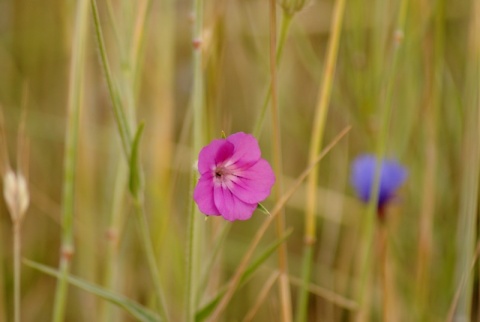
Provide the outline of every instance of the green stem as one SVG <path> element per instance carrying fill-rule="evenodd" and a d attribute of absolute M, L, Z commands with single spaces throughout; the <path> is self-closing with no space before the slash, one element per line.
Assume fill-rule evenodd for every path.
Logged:
<path fill-rule="evenodd" d="M 118 168 L 114 184 L 113 200 L 110 215 L 109 225 L 107 233 L 107 252 L 104 264 L 103 279 L 105 288 L 111 290 L 118 289 L 118 266 L 120 265 L 118 255 L 118 239 L 125 213 L 122 209 L 128 181 L 128 168 L 126 163 L 122 160 L 118 163 Z M 101 301 L 100 303 L 99 316 L 101 317 L 101 321 L 112 321 L 112 305 L 106 301 Z"/>
<path fill-rule="evenodd" d="M 187 249 L 187 259 L 186 263 L 187 267 L 186 296 L 186 305 L 185 309 L 186 313 L 186 321 L 195 321 L 196 306 L 197 302 L 196 295 L 198 293 L 197 286 L 197 275 L 195 269 L 198 265 L 199 256 L 197 252 L 199 235 L 197 225 L 198 214 L 196 210 L 194 202 L 190 202 L 189 213 L 189 219 Z M 193 188 L 196 182 L 196 175 L 192 175 L 191 188 L 190 190 L 193 191 Z"/>
<path fill-rule="evenodd" d="M 193 0 L 194 9 L 193 42 L 193 97 L 192 101 L 193 119 L 193 154 L 195 159 L 199 153 L 204 141 L 203 137 L 204 111 L 204 86 L 202 64 L 202 50 L 203 12 L 203 0 Z M 187 273 L 186 292 L 186 305 L 185 309 L 186 315 L 186 321 L 194 322 L 197 302 L 196 296 L 198 293 L 198 278 L 200 253 L 202 249 L 202 238 L 203 226 L 198 225 L 199 214 L 194 203 L 193 198 L 190 198 L 189 217 L 189 225 L 187 248 L 186 275 Z M 192 171 L 191 192 L 197 180 L 197 171 Z"/>
<path fill-rule="evenodd" d="M 67 279 L 70 268 L 71 259 L 74 250 L 73 229 L 74 203 L 75 170 L 76 166 L 79 119 L 79 112 L 81 107 L 83 86 L 85 55 L 85 47 L 87 31 L 88 3 L 86 0 L 79 0 L 77 3 L 75 27 L 72 49 L 72 58 L 70 68 L 69 90 L 68 103 L 68 118 L 65 148 L 63 193 L 62 200 L 62 242 L 59 268 L 61 276 L 57 283 L 54 306 L 53 319 L 54 322 L 60 322 L 64 320 L 68 283 Z"/>

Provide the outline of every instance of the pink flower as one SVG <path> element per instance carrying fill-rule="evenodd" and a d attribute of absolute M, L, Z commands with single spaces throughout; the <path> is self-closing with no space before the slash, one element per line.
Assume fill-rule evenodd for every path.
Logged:
<path fill-rule="evenodd" d="M 214 140 L 200 151 L 198 163 L 198 169 L 201 176 L 194 191 L 194 199 L 202 213 L 206 215 L 221 216 L 230 221 L 239 220 L 246 220 L 251 217 L 259 202 L 267 198 L 275 181 L 275 176 L 268 162 L 262 158 L 258 143 L 254 136 L 240 132 L 231 135 L 225 139 Z"/>

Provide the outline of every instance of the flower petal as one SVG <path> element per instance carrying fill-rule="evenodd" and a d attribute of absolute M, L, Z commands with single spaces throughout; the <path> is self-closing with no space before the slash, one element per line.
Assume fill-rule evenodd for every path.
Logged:
<path fill-rule="evenodd" d="M 275 176 L 273 170 L 266 160 L 260 159 L 259 161 L 249 168 L 236 171 L 235 176 L 231 190 L 234 195 L 244 202 L 251 204 L 256 204 L 264 200 L 268 197 L 275 182 Z"/>
<path fill-rule="evenodd" d="M 247 164 L 255 162 L 259 160 L 261 156 L 261 153 L 258 142 L 254 136 L 252 135 L 241 132 L 238 132 L 227 137 L 227 141 L 232 143 L 235 148 L 234 152 L 230 160 L 235 164 L 238 160 L 243 164 Z"/>
<path fill-rule="evenodd" d="M 373 177 L 375 173 L 376 160 L 374 156 L 370 155 L 363 155 L 356 158 L 352 166 L 352 171 L 351 182 L 358 196 L 362 201 L 367 202 L 369 201 L 371 187 L 373 183 Z"/>
<path fill-rule="evenodd" d="M 215 157 L 215 159 L 216 165 L 217 165 L 222 162 L 231 157 L 234 152 L 234 148 L 235 149 L 233 144 L 227 141 L 224 141 L 224 144 L 219 148 Z"/>
<path fill-rule="evenodd" d="M 393 160 L 385 160 L 382 165 L 381 176 L 381 184 L 380 188 L 379 205 L 389 200 L 394 194 L 397 189 L 403 184 L 407 177 L 407 170 L 397 162 Z"/>
<path fill-rule="evenodd" d="M 249 204 L 242 201 L 232 194 L 230 190 L 219 185 L 214 187 L 214 199 L 215 205 L 219 211 L 219 212 L 225 219 L 230 221 L 239 220 L 245 220 L 249 219 L 252 215 L 258 204 Z"/>
<path fill-rule="evenodd" d="M 223 162 L 226 158 L 230 157 L 233 152 L 233 148 L 232 144 L 223 139 L 214 140 L 200 151 L 198 161 L 198 168 L 200 173 L 204 174 L 207 172 L 211 172 L 218 162 Z M 227 145 L 227 147 L 224 146 Z"/>
<path fill-rule="evenodd" d="M 214 191 L 213 178 L 211 174 L 207 173 L 204 175 L 202 175 L 195 188 L 193 197 L 199 208 L 202 213 L 206 215 L 213 215 L 217 216 L 221 214 L 220 213 L 215 205 L 214 200 Z"/>

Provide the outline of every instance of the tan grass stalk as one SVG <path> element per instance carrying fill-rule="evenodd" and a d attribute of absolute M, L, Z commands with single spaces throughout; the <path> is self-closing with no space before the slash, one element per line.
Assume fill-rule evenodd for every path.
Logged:
<path fill-rule="evenodd" d="M 342 308 L 349 310 L 355 310 L 359 307 L 356 302 L 343 296 L 328 289 L 319 286 L 312 283 L 308 284 L 308 291 L 313 294 L 326 300 Z M 291 283 L 296 286 L 301 286 L 303 281 L 299 278 L 292 276 L 289 277 Z"/>
<path fill-rule="evenodd" d="M 337 0 L 335 6 L 332 22 L 332 33 L 329 42 L 328 49 L 322 83 L 320 84 L 318 100 L 316 108 L 311 138 L 309 153 L 309 162 L 312 162 L 321 149 L 325 130 L 325 125 L 329 107 L 333 81 L 335 73 L 339 45 L 345 8 L 345 0 Z M 316 216 L 317 200 L 316 196 L 318 177 L 318 166 L 313 169 L 307 180 L 307 187 L 305 217 L 304 248 L 304 253 L 302 263 L 302 275 L 303 285 L 300 290 L 296 320 L 298 322 L 306 321 L 307 317 L 308 303 L 308 292 L 307 287 L 310 281 L 313 258 L 313 248 L 316 241 Z"/>

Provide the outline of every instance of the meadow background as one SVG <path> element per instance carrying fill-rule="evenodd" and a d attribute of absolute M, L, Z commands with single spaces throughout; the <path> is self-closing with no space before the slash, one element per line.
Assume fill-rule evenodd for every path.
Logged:
<path fill-rule="evenodd" d="M 11 166 L 27 176 L 30 205 L 21 225 L 22 257 L 54 268 L 67 267 L 70 274 L 127 297 L 158 313 L 151 267 L 155 268 L 170 321 L 195 321 L 195 315 L 231 281 L 257 232 L 269 220 L 273 221 L 254 251 L 249 272 L 215 321 L 480 321 L 477 241 L 480 152 L 480 5 L 478 1 L 411 0 L 283 0 L 274 4 L 277 25 L 271 26 L 271 0 L 156 1 L 97 0 L 99 21 L 95 22 L 91 1 L 0 0 L 0 102 L 4 120 L 1 144 L 7 148 Z M 304 181 L 274 219 L 258 210 L 249 221 L 228 223 L 220 217 L 205 219 L 191 203 L 195 161 L 200 147 L 224 133 L 256 132 L 264 156 L 275 168 L 278 186 L 264 205 L 270 211 L 317 154 L 349 125 L 351 129 L 319 163 L 313 187 Z M 70 284 L 65 298 L 65 313 L 54 313 L 54 303 L 59 303 L 56 279 L 24 263 L 21 267 L 21 321 L 135 321 L 125 310 Z M 377 221 L 373 208 L 358 201 L 349 183 L 350 163 L 360 153 L 375 153 L 396 159 L 408 169 L 409 177 L 388 211 L 384 224 Z M 12 220 L 3 201 L 0 207 L 0 322 L 14 320 L 14 264 Z M 305 236 L 307 196 L 314 196 L 315 243 L 305 246 Z M 277 32 L 276 69 L 271 50 L 272 26 Z M 309 276 L 308 296 L 302 298 L 301 276 Z M 145 128 L 138 145 L 132 143 L 141 120 Z M 132 187 L 132 174 L 145 184 Z M 154 263 L 145 250 L 145 240 L 151 247 Z M 274 100 L 268 99 L 274 75 Z M 101 28 L 104 49 L 96 38 Z M 315 119 L 324 112 L 324 123 Z"/>

